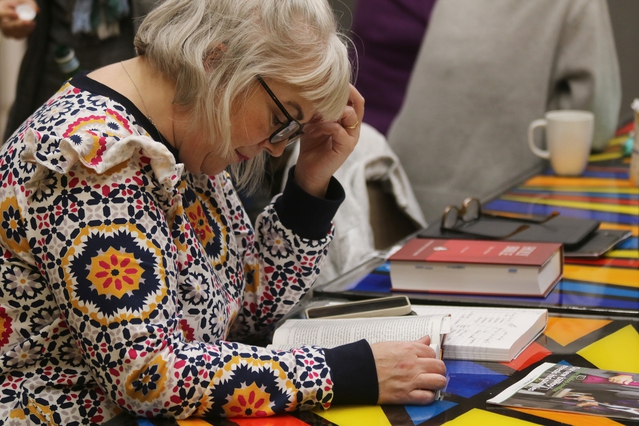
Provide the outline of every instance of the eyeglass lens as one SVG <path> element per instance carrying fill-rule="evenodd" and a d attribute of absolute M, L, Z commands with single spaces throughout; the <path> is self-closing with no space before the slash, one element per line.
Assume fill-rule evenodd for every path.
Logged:
<path fill-rule="evenodd" d="M 479 218 L 481 209 L 479 200 L 474 198 L 466 198 L 463 203 L 461 210 L 455 206 L 447 206 L 444 212 L 442 224 L 442 228 L 449 229 L 454 228 L 460 219 L 464 222 L 471 222 Z"/>
<path fill-rule="evenodd" d="M 301 125 L 296 121 L 290 121 L 282 128 L 272 134 L 269 140 L 272 144 L 278 143 L 289 140 L 290 143 L 294 142 L 298 139 L 301 134 L 297 135 L 299 137 L 295 137 L 297 132 L 301 129 Z"/>
<path fill-rule="evenodd" d="M 462 215 L 461 219 L 465 222 L 470 222 L 475 220 L 480 217 L 481 209 L 479 200 L 475 198 L 467 198 L 463 201 L 462 208 Z"/>
<path fill-rule="evenodd" d="M 453 228 L 456 224 L 459 218 L 460 212 L 458 208 L 454 206 L 449 206 L 445 209 L 444 213 L 441 227 L 447 229 Z"/>
<path fill-rule="evenodd" d="M 269 137 L 269 142 L 272 144 L 276 144 L 282 142 L 287 141 L 287 146 L 297 141 L 303 133 L 302 129 L 303 127 L 300 123 L 291 116 L 272 91 L 260 75 L 256 75 L 256 78 L 277 106 L 285 116 L 288 121 L 279 129 Z"/>

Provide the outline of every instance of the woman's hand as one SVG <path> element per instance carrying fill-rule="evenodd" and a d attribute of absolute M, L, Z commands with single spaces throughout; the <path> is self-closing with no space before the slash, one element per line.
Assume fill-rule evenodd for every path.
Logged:
<path fill-rule="evenodd" d="M 348 103 L 339 121 L 335 122 L 311 122 L 306 124 L 300 145 L 300 151 L 295 172 L 295 182 L 307 192 L 317 197 L 324 198 L 330 179 L 354 149 L 358 141 L 364 112 L 364 100 L 360 93 L 351 84 Z"/>
<path fill-rule="evenodd" d="M 18 5 L 22 4 L 26 4 L 32 7 L 36 12 L 39 10 L 34 0 L 0 0 L 0 29 L 5 37 L 20 39 L 25 38 L 32 32 L 35 27 L 35 21 L 27 21 L 21 20 L 15 10 Z"/>
<path fill-rule="evenodd" d="M 371 346 L 376 365 L 379 384 L 379 395 L 378 404 L 397 404 L 420 405 L 428 404 L 434 401 L 436 391 L 442 389 L 446 386 L 447 380 L 445 376 L 446 368 L 443 361 L 435 359 L 435 351 L 429 346 L 430 338 L 426 336 L 416 341 L 406 342 L 384 342 L 372 344 Z"/>

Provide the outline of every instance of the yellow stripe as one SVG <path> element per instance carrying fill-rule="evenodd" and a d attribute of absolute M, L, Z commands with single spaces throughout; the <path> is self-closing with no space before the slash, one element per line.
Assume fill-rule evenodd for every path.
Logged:
<path fill-rule="evenodd" d="M 624 154 L 620 151 L 616 152 L 611 152 L 607 153 L 593 154 L 589 156 L 589 162 L 593 162 L 604 161 L 621 158 Z"/>
<path fill-rule="evenodd" d="M 566 279 L 616 285 L 624 286 L 639 289 L 639 270 L 595 266 L 573 265 L 564 265 L 564 278 Z"/>
<path fill-rule="evenodd" d="M 606 257 L 618 258 L 633 259 L 639 259 L 639 250 L 634 249 L 632 250 L 613 250 L 606 253 Z"/>
<path fill-rule="evenodd" d="M 340 426 L 359 425 L 392 426 L 380 406 L 333 406 L 328 410 L 314 409 L 313 412 L 323 418 Z"/>
<path fill-rule="evenodd" d="M 583 186 L 618 188 L 631 188 L 629 180 L 623 179 L 586 178 L 584 177 L 565 177 L 553 176 L 539 175 L 531 178 L 524 185 L 554 186 L 566 186 L 585 187 Z M 639 187 L 634 189 L 639 191 Z"/>
<path fill-rule="evenodd" d="M 601 338 L 580 350 L 577 353 L 600 369 L 628 372 L 637 374 L 639 371 L 639 357 L 636 356 L 639 351 L 639 334 L 635 328 L 631 325 L 627 325 L 619 330 Z"/>
<path fill-rule="evenodd" d="M 629 134 L 625 134 L 613 138 L 609 140 L 608 145 L 610 147 L 617 146 L 625 144 L 629 137 Z"/>
<path fill-rule="evenodd" d="M 639 206 L 617 205 L 613 204 L 593 203 L 565 200 L 543 199 L 531 197 L 504 195 L 499 199 L 510 201 L 523 202 L 533 204 L 537 204 L 580 209 L 587 210 L 600 211 L 633 215 L 639 215 Z"/>
<path fill-rule="evenodd" d="M 531 426 L 544 424 L 543 419 L 538 423 L 535 419 L 531 420 L 524 420 L 512 417 L 510 417 L 508 411 L 506 410 L 501 413 L 493 411 L 488 411 L 476 408 L 472 408 L 472 409 L 458 416 L 451 420 L 445 421 L 445 423 L 439 423 L 445 426 L 475 426 L 479 425 L 502 426 Z M 363 422 L 356 423 L 358 426 L 363 425 L 375 425 L 372 423 L 367 423 Z"/>

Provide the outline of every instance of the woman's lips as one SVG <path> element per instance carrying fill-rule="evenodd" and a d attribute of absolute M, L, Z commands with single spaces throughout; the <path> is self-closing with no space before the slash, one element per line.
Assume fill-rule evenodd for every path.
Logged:
<path fill-rule="evenodd" d="M 250 160 L 250 158 L 245 156 L 242 154 L 237 150 L 235 150 L 236 153 L 238 157 L 239 161 L 246 161 Z"/>

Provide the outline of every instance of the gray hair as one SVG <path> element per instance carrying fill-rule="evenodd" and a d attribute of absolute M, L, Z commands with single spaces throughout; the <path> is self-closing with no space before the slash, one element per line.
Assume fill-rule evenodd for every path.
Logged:
<path fill-rule="evenodd" d="M 139 55 L 143 55 L 153 67 L 176 85 L 175 104 L 190 112 L 192 126 L 208 134 L 221 155 L 226 155 L 232 150 L 230 120 L 231 114 L 240 113 L 243 102 L 257 86 L 256 75 L 286 83 L 299 87 L 301 96 L 312 103 L 323 120 L 338 120 L 347 101 L 351 70 L 346 47 L 348 40 L 338 32 L 334 14 L 326 0 L 165 0 L 148 15 L 141 25 L 135 39 L 135 46 Z M 239 186 L 254 189 L 261 178 L 265 157 L 260 155 L 243 167 L 233 169 Z"/>

